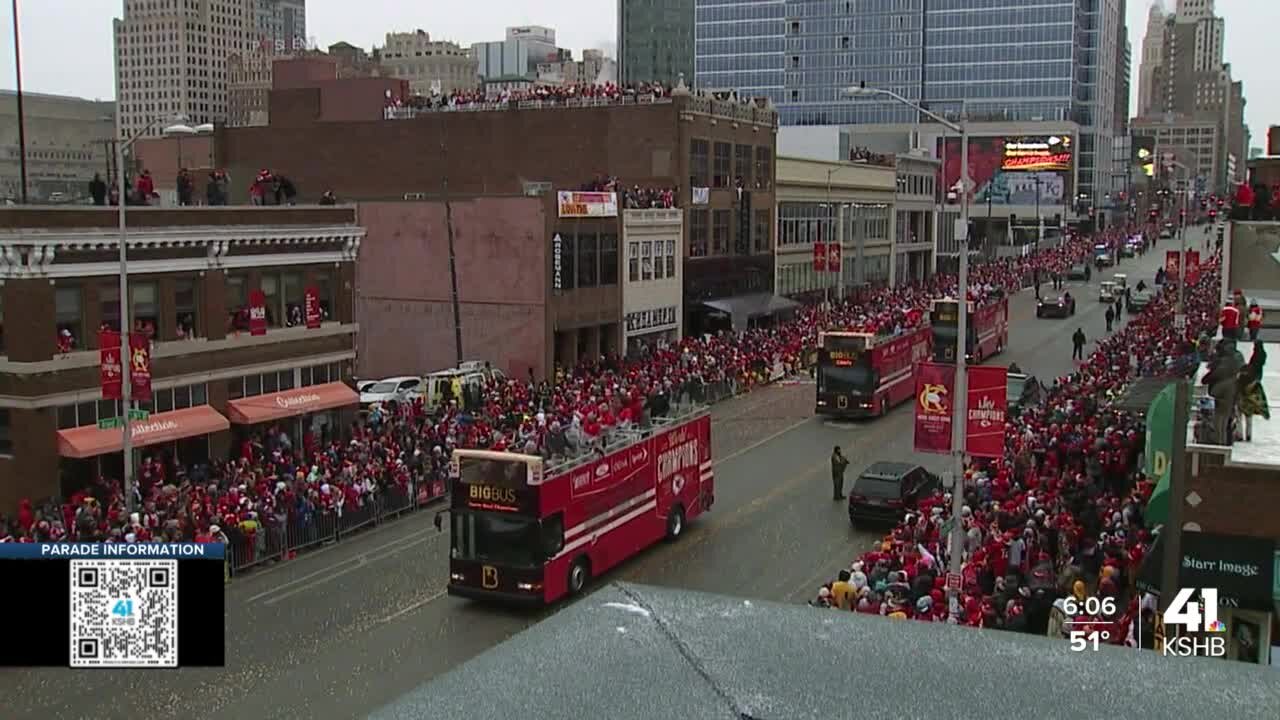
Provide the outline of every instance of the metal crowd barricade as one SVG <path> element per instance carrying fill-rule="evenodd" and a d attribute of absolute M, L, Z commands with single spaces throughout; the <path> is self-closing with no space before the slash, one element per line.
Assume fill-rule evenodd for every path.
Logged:
<path fill-rule="evenodd" d="M 355 507 L 344 506 L 341 514 L 338 518 L 337 527 L 337 535 L 347 534 L 357 529 L 374 523 L 378 518 L 378 502 L 372 497 L 365 500 L 363 505 Z"/>

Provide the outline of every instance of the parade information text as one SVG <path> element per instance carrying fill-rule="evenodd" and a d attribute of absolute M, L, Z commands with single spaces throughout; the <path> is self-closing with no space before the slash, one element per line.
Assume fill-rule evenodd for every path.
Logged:
<path fill-rule="evenodd" d="M 202 558 L 206 556 L 207 546 L 203 544 L 193 543 L 39 543 L 40 552 L 39 556 L 43 558 L 98 557 L 108 558 L 119 557 L 158 558 Z"/>

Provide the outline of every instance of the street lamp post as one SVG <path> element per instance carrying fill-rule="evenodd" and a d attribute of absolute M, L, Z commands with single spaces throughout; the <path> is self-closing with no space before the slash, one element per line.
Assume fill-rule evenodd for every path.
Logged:
<path fill-rule="evenodd" d="M 961 197 L 961 241 L 959 249 L 957 333 L 955 354 L 956 366 L 954 385 L 952 427 L 952 448 L 954 480 L 952 489 L 951 530 L 949 560 L 949 573 L 961 574 L 964 537 L 964 532 L 960 517 L 964 504 L 965 441 L 967 410 L 967 379 L 966 374 L 969 249 L 969 209 L 967 111 L 962 102 L 959 123 L 953 122 L 892 91 L 864 86 L 846 88 L 846 94 L 859 97 L 874 96 L 887 97 L 911 108 L 959 134 L 961 149 L 960 185 Z M 960 590 L 948 588 L 952 609 L 958 607 Z"/>
<path fill-rule="evenodd" d="M 122 122 L 117 85 L 117 106 L 115 114 L 115 159 L 117 174 L 118 239 L 119 251 L 119 295 L 121 379 L 122 481 L 128 511 L 133 511 L 136 507 L 133 481 L 131 423 L 129 415 L 132 399 L 131 377 L 130 370 L 132 361 L 129 340 L 131 306 L 128 294 L 127 235 L 126 212 L 128 191 L 124 161 L 124 152 L 146 133 L 165 120 L 180 122 L 185 119 L 181 116 L 163 116 L 155 118 L 127 140 L 122 140 Z"/>

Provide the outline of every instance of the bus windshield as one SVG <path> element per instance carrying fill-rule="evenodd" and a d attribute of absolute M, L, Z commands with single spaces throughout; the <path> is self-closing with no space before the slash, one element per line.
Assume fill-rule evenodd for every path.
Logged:
<path fill-rule="evenodd" d="M 873 375 L 869 369 L 861 364 L 846 366 L 840 366 L 825 364 L 820 369 L 819 379 L 821 384 L 821 390 L 825 392 L 840 392 L 844 393 L 873 390 Z"/>
<path fill-rule="evenodd" d="M 506 566 L 529 567 L 540 565 L 544 559 L 541 549 L 543 545 L 538 521 L 532 518 L 501 513 L 481 512 L 455 512 L 453 516 L 452 554 L 455 559 L 480 561 Z"/>

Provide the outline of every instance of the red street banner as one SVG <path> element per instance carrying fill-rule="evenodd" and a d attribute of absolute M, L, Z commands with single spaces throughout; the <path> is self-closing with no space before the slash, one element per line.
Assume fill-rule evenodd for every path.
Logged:
<path fill-rule="evenodd" d="M 265 335 L 267 330 L 267 320 L 265 304 L 265 294 L 259 289 L 255 289 L 250 292 L 249 297 L 249 324 L 250 334 L 256 336 Z"/>
<path fill-rule="evenodd" d="M 916 452 L 949 453 L 952 447 L 952 414 L 955 370 L 954 366 L 931 363 L 921 363 L 916 366 L 914 448 Z"/>
<path fill-rule="evenodd" d="M 150 348 L 150 343 L 145 333 L 134 332 L 129 334 L 130 356 L 130 375 L 131 397 L 138 400 L 147 401 L 151 399 L 152 393 L 151 382 L 152 378 Z"/>
<path fill-rule="evenodd" d="M 120 333 L 109 330 L 99 330 L 98 337 L 100 353 L 100 381 L 103 399 L 122 399 L 122 382 L 121 339 Z"/>
<path fill-rule="evenodd" d="M 834 273 L 839 273 L 842 267 L 842 249 L 840 243 L 828 243 L 828 252 L 827 271 Z"/>
<path fill-rule="evenodd" d="M 1200 255 L 1199 251 L 1189 249 L 1186 253 L 1185 263 L 1186 271 L 1186 281 L 1189 286 L 1198 283 L 1200 271 Z"/>
<path fill-rule="evenodd" d="M 320 303 L 318 287 L 311 286 L 306 288 L 304 295 L 304 307 L 305 323 L 307 328 L 311 329 L 320 328 L 322 320 L 322 311 Z"/>
<path fill-rule="evenodd" d="M 1166 275 L 1173 279 L 1177 279 L 1179 272 L 1179 251 L 1171 250 L 1166 253 L 1165 269 Z"/>
<path fill-rule="evenodd" d="M 814 271 L 818 273 L 827 271 L 827 257 L 826 244 L 821 242 L 815 242 L 813 248 L 813 257 Z"/>
<path fill-rule="evenodd" d="M 968 369 L 967 409 L 965 450 L 970 456 L 998 458 L 1004 455 L 1005 435 L 1005 416 L 1007 404 L 1007 368 L 995 366 L 973 366 Z"/>

